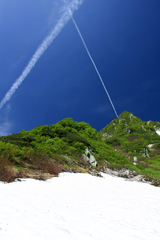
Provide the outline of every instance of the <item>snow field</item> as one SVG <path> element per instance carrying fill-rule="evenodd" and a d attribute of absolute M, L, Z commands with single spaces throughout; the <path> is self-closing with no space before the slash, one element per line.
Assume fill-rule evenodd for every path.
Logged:
<path fill-rule="evenodd" d="M 53 178 L 46 181 L 40 181 L 32 179 L 26 179 L 21 182 L 16 182 L 8 184 L 0 183 L 0 240 L 29 240 L 83 240 L 130 240 L 134 239 L 147 240 L 160 240 L 160 188 L 155 187 L 148 184 L 136 182 L 127 181 L 121 178 L 113 177 L 103 173 L 104 178 L 94 177 L 87 174 L 81 174 L 61 173 L 58 178 Z"/>

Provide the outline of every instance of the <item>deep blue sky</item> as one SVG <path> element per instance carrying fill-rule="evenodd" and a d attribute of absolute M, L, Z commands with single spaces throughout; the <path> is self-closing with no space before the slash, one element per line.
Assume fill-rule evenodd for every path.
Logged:
<path fill-rule="evenodd" d="M 159 15 L 160 4 L 159 0 L 86 0 L 74 14 L 74 18 L 83 36 L 111 97 L 117 111 L 119 115 L 125 110 L 131 112 L 145 121 L 149 120 L 160 121 L 160 13 Z M 39 125 L 48 125 L 53 124 L 67 117 L 71 117 L 76 121 L 85 121 L 98 130 L 104 127 L 116 117 L 107 96 L 88 56 L 84 48 L 72 21 L 69 21 L 58 36 L 39 60 L 34 68 L 10 100 L 0 111 L 0 135 L 16 133 L 23 129 L 29 130 Z M 61 8 L 63 5 L 63 1 L 57 0 L 12 0 L 8 1 L 4 0 L 0 0 L 0 102 L 15 81 L 20 75 L 37 48 L 43 40 L 55 26 L 56 22 L 61 16 Z"/>

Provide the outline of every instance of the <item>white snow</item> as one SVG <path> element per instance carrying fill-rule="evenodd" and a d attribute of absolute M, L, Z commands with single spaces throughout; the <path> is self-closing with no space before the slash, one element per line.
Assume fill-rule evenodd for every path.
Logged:
<path fill-rule="evenodd" d="M 160 129 L 155 131 L 157 132 L 156 133 L 159 135 L 160 135 Z"/>
<path fill-rule="evenodd" d="M 132 240 L 136 239 L 145 240 L 160 240 L 160 188 L 143 183 L 127 181 L 121 178 L 113 177 L 103 173 L 104 178 L 94 177 L 87 174 L 79 174 L 63 173 L 57 178 L 53 178 L 46 181 L 41 181 L 30 179 L 26 179 L 21 182 L 16 182 L 8 184 L 0 183 L 0 239 L 5 240 L 94 240 Z"/>

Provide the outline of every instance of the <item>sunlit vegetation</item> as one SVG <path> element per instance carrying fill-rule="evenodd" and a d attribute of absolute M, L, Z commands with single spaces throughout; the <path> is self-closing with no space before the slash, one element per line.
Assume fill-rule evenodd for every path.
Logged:
<path fill-rule="evenodd" d="M 101 130 L 101 134 L 104 136 L 103 139 L 107 145 L 109 145 L 113 148 L 120 152 L 121 154 L 126 155 L 133 161 L 134 157 L 138 158 L 135 164 L 135 168 L 138 173 L 146 176 L 146 179 L 153 179 L 158 182 L 158 186 L 160 182 L 160 136 L 156 133 L 156 129 L 160 129 L 160 122 L 156 122 L 150 121 L 146 122 L 136 117 L 132 113 L 124 112 L 118 117 L 120 118 L 115 119 L 108 125 L 105 128 Z"/>
<path fill-rule="evenodd" d="M 2 176 L 0 180 L 4 180 L 1 172 L 4 172 L 4 168 L 8 171 L 14 168 L 16 173 L 6 177 L 5 181 L 10 181 L 18 176 L 19 172 L 28 171 L 39 171 L 57 175 L 60 171 L 69 170 L 84 172 L 93 167 L 89 164 L 83 161 L 82 156 L 85 152 L 86 148 L 90 149 L 93 153 L 97 161 L 97 165 L 96 169 L 99 170 L 104 166 L 114 169 L 118 169 L 125 168 L 134 170 L 143 175 L 148 179 L 152 179 L 158 183 L 160 180 L 160 136 L 155 131 L 156 128 L 160 128 L 160 122 L 144 122 L 140 119 L 127 112 L 123 112 L 117 119 L 115 119 L 103 129 L 99 133 L 87 123 L 74 121 L 70 118 L 67 118 L 53 125 L 38 126 L 32 130 L 28 131 L 23 130 L 19 133 L 6 136 L 0 137 L 0 176 Z M 138 158 L 136 164 L 133 162 L 134 157 Z M 147 146 L 152 143 L 152 150 Z"/>

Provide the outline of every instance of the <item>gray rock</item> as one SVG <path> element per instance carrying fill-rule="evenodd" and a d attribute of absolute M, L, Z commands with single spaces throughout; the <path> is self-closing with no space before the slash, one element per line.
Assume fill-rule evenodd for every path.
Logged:
<path fill-rule="evenodd" d="M 102 177 L 101 173 L 97 171 L 94 169 L 91 170 L 87 172 L 93 176 L 100 177 Z"/>
<path fill-rule="evenodd" d="M 112 137 L 113 136 L 106 133 L 105 134 L 104 132 L 103 137 L 108 138 Z"/>
<path fill-rule="evenodd" d="M 134 156 L 133 158 L 133 162 L 136 163 L 137 163 L 138 160 L 137 157 Z"/>
<path fill-rule="evenodd" d="M 73 162 L 69 157 L 65 155 L 64 157 L 68 160 L 70 164 L 73 164 Z"/>
<path fill-rule="evenodd" d="M 138 175 L 130 179 L 132 181 L 139 181 L 137 182 L 143 181 L 144 183 L 144 180 L 142 176 L 140 175 Z"/>
<path fill-rule="evenodd" d="M 120 118 L 119 120 L 119 124 L 122 120 L 126 120 L 124 118 Z"/>
<path fill-rule="evenodd" d="M 125 178 L 130 179 L 138 175 L 136 171 L 127 169 L 116 170 L 112 170 L 108 168 L 105 168 L 104 166 L 103 171 L 103 172 L 113 176 L 121 177 Z"/>
<path fill-rule="evenodd" d="M 127 168 L 127 170 L 123 170 L 123 169 L 119 172 L 118 176 L 121 177 L 126 178 L 130 178 L 130 172 Z"/>
<path fill-rule="evenodd" d="M 127 134 L 131 134 L 131 129 L 126 128 L 128 129 L 126 129 Z"/>
<path fill-rule="evenodd" d="M 134 114 L 130 114 L 130 121 L 132 119 L 133 115 Z"/>
<path fill-rule="evenodd" d="M 120 177 L 127 178 L 129 179 L 134 177 L 138 175 L 137 174 L 136 171 L 127 169 L 121 169 L 119 172 L 118 176 Z"/>
<path fill-rule="evenodd" d="M 143 178 L 143 176 L 137 174 L 137 172 L 133 170 L 126 169 L 116 170 L 112 170 L 108 168 L 104 167 L 103 166 L 102 172 L 106 173 L 110 175 L 118 177 L 122 177 L 126 179 L 126 180 L 133 181 L 144 182 L 144 183 L 148 182 Z"/>
<path fill-rule="evenodd" d="M 96 167 L 97 166 L 97 162 L 94 156 L 93 157 L 93 153 L 87 148 L 86 147 L 85 154 L 82 155 L 82 157 L 85 162 L 89 162 L 92 166 Z"/>
<path fill-rule="evenodd" d="M 105 174 L 106 173 L 110 175 L 117 176 L 118 178 L 118 172 L 110 169 L 109 168 L 105 168 L 104 166 L 103 170 Z"/>
<path fill-rule="evenodd" d="M 143 157 L 147 157 L 150 158 L 148 149 L 146 148 L 144 148 L 144 152 L 142 154 Z"/>
<path fill-rule="evenodd" d="M 148 147 L 150 149 L 152 149 L 154 145 L 155 144 L 149 144 Z"/>

